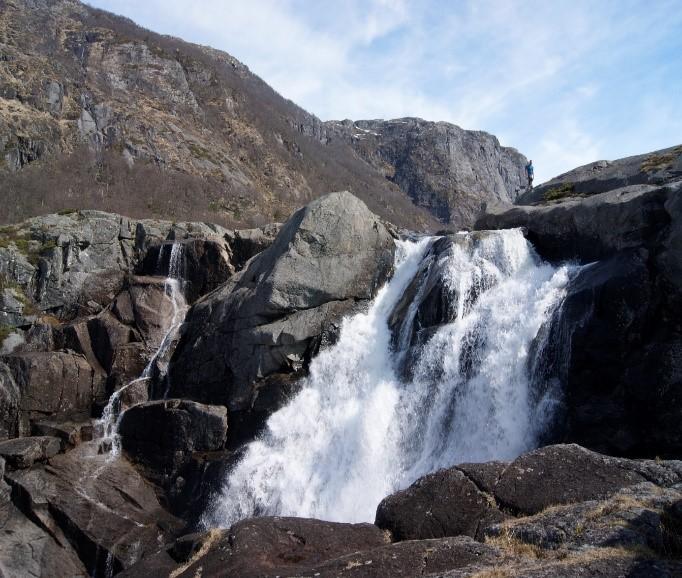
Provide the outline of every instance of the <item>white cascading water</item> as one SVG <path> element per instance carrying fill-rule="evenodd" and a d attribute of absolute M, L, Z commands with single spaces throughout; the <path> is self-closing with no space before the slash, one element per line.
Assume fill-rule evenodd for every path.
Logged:
<path fill-rule="evenodd" d="M 537 444 L 537 437 L 549 418 L 551 388 L 541 400 L 534 394 L 529 359 L 533 342 L 563 300 L 570 268 L 556 268 L 541 261 L 518 229 L 485 234 L 474 243 L 454 244 L 444 257 L 445 282 L 456 302 L 457 314 L 454 322 L 440 326 L 414 357 L 409 379 L 401 379 L 399 368 L 409 336 L 401 334 L 394 349 L 387 318 L 416 274 L 433 239 L 398 242 L 395 275 L 380 291 L 367 312 L 354 315 L 343 322 L 338 342 L 314 358 L 302 389 L 289 404 L 272 415 L 262 436 L 248 445 L 242 459 L 235 465 L 202 521 L 206 527 L 228 527 L 237 520 L 256 515 L 288 515 L 348 522 L 373 522 L 377 505 L 384 497 L 429 472 L 461 462 L 513 458 Z M 416 307 L 410 307 L 406 317 L 414 316 Z M 470 370 L 462 370 L 465 355 Z M 402 331 L 411 331 L 411 318 Z"/>
<path fill-rule="evenodd" d="M 187 303 L 184 297 L 182 284 L 184 260 L 182 250 L 184 246 L 180 243 L 172 243 L 168 269 L 168 275 L 164 283 L 164 290 L 171 302 L 172 312 L 167 329 L 158 348 L 146 366 L 141 376 L 127 384 L 111 395 L 98 423 L 98 428 L 102 433 L 102 440 L 111 447 L 110 453 L 114 457 L 120 454 L 120 442 L 117 430 L 122 415 L 121 406 L 121 395 L 130 387 L 140 382 L 149 380 L 152 376 L 155 368 L 161 361 L 165 360 L 183 322 L 188 309 Z M 160 248 L 157 270 L 161 268 L 165 245 Z M 162 373 L 168 367 L 163 366 Z"/>

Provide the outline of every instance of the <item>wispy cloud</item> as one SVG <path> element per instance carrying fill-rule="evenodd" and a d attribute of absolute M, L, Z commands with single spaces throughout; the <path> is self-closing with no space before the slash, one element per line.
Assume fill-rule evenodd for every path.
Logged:
<path fill-rule="evenodd" d="M 391 0 L 205 0 L 199 4 L 185 0 L 92 0 L 92 4 L 123 14 L 152 29 L 223 49 L 237 57 L 284 95 L 324 119 L 413 116 L 453 122 L 466 128 L 489 130 L 534 159 L 539 181 L 600 157 L 612 158 L 682 142 L 681 110 L 682 78 L 682 13 L 676 0 L 556 1 L 463 0 L 458 2 Z"/>

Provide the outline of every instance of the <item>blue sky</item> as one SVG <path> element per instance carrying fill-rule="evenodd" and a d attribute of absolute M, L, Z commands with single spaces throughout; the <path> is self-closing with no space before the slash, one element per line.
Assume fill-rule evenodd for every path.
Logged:
<path fill-rule="evenodd" d="M 93 0 L 87 3 L 128 17 L 147 28 L 228 51 L 282 94 L 324 120 L 382 118 L 417 116 L 430 120 L 447 120 L 468 129 L 486 130 L 498 136 L 504 145 L 513 146 L 534 160 L 537 183 L 595 159 L 613 159 L 682 143 L 682 0 L 617 1 L 403 0 Z"/>

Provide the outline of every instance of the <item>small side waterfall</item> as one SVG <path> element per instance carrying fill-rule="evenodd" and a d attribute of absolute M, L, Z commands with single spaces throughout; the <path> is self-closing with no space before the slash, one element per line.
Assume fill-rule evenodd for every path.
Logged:
<path fill-rule="evenodd" d="M 167 370 L 168 360 L 171 350 L 187 312 L 188 306 L 183 293 L 183 275 L 184 271 L 183 244 L 174 242 L 170 247 L 170 253 L 167 276 L 164 282 L 164 290 L 172 305 L 172 313 L 165 333 L 158 348 L 147 364 L 141 376 L 127 384 L 111 395 L 98 424 L 104 442 L 109 444 L 111 448 L 111 455 L 116 456 L 120 451 L 120 444 L 117 432 L 122 412 L 122 395 L 130 388 L 140 383 L 145 383 L 158 372 L 157 376 L 162 378 Z M 165 249 L 168 245 L 160 247 L 157 265 L 157 270 L 162 268 Z"/>
<path fill-rule="evenodd" d="M 553 267 L 541 261 L 518 229 L 480 234 L 461 235 L 439 256 L 430 252 L 437 240 L 428 238 L 413 242 L 398 242 L 395 276 L 378 294 L 368 311 L 344 320 L 338 342 L 314 358 L 300 393 L 286 406 L 272 415 L 262 436 L 247 447 L 243 457 L 231 471 L 203 521 L 207 527 L 227 527 L 239 519 L 256 515 L 290 515 L 348 522 L 372 521 L 380 499 L 429 472 L 461 462 L 512 458 L 534 446 L 550 416 L 556 391 L 532 357 L 543 355 L 542 331 L 562 302 L 571 268 Z M 427 265 L 439 267 L 439 282 L 449 307 L 444 320 L 427 329 L 415 327 L 420 300 L 428 290 Z M 406 295 L 412 297 L 397 329 L 390 329 L 389 319 Z"/>

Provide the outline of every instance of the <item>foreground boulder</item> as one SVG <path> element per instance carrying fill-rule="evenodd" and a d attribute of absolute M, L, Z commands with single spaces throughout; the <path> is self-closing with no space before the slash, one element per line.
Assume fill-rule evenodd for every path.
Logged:
<path fill-rule="evenodd" d="M 247 578 L 267 576 L 371 577 L 398 576 L 411 577 L 466 566 L 474 562 L 495 562 L 498 557 L 496 549 L 463 537 L 389 544 L 385 533 L 370 524 L 344 524 L 293 518 L 258 518 L 237 523 L 229 530 L 213 530 L 204 534 L 186 536 L 177 540 L 172 547 L 133 567 L 121 575 L 128 577 L 169 574 L 187 578 L 198 575 Z"/>
<path fill-rule="evenodd" d="M 258 381 L 272 373 L 288 373 L 300 370 L 314 353 L 325 330 L 360 301 L 369 300 L 392 272 L 394 246 L 393 239 L 377 217 L 360 201 L 347 192 L 327 195 L 295 213 L 283 227 L 273 245 L 253 259 L 243 271 L 231 278 L 225 286 L 199 302 L 190 311 L 169 369 L 170 396 L 189 398 L 200 402 L 226 405 L 233 412 L 248 411 L 254 403 Z"/>
<path fill-rule="evenodd" d="M 463 535 L 481 538 L 489 526 L 510 516 L 532 515 L 552 506 L 605 499 L 622 489 L 646 482 L 665 488 L 682 483 L 682 461 L 630 460 L 605 456 L 575 445 L 556 445 L 546 447 L 524 454 L 509 464 L 494 462 L 487 464 L 463 464 L 425 476 L 408 488 L 385 498 L 377 509 L 376 524 L 392 533 L 394 540 L 421 539 Z"/>
<path fill-rule="evenodd" d="M 420 479 L 411 486 L 384 499 L 378 506 L 375 525 L 390 531 L 394 541 L 425 539 L 464 535 L 472 537 L 480 537 L 480 528 L 501 520 L 506 517 L 497 507 L 494 499 L 479 490 L 475 484 L 461 471 L 455 468 L 448 470 L 441 470 Z"/>

